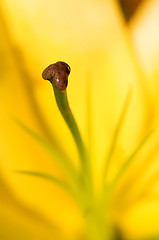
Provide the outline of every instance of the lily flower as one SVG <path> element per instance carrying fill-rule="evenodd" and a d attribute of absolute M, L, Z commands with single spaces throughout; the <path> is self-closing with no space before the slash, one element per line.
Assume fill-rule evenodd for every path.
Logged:
<path fill-rule="evenodd" d="M 144 34 L 147 28 L 146 20 L 158 5 L 157 1 L 150 1 L 144 2 L 134 16 L 126 24 L 118 2 L 114 0 L 101 1 L 93 0 L 68 1 L 58 0 L 22 0 L 4 0 L 0 5 L 0 21 L 1 43 L 0 47 L 1 59 L 0 72 L 1 116 L 0 187 L 1 191 L 0 204 L 0 236 L 2 240 L 14 239 L 18 240 L 22 239 L 93 240 L 124 240 L 159 239 L 158 217 L 159 213 L 158 188 L 158 147 L 159 133 L 157 129 L 158 121 L 158 100 L 156 75 L 157 67 L 148 69 L 150 62 L 143 56 L 149 56 L 151 52 L 144 48 Z M 41 78 L 50 81 L 52 86 L 46 81 Z"/>

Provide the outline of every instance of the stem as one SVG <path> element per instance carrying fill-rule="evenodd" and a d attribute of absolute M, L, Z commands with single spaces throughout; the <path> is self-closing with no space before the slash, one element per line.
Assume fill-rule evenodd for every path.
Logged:
<path fill-rule="evenodd" d="M 53 84 L 52 84 L 54 92 L 57 105 L 65 121 L 71 132 L 77 147 L 77 148 L 80 158 L 82 170 L 82 179 L 80 180 L 84 181 L 83 183 L 85 186 L 86 192 L 89 196 L 91 200 L 92 197 L 93 189 L 92 175 L 91 166 L 90 162 L 89 155 L 86 148 L 84 144 L 78 127 L 71 110 L 68 102 L 66 89 L 64 92 L 59 91 Z"/>
<path fill-rule="evenodd" d="M 54 92 L 57 105 L 65 121 L 71 132 L 77 147 L 78 151 L 81 161 L 82 165 L 85 165 L 85 163 L 84 161 L 86 157 L 86 149 L 83 142 L 82 137 L 81 137 L 79 129 L 72 113 L 71 109 L 70 109 L 67 97 L 67 93 L 66 91 L 62 92 L 60 91 L 53 85 Z"/>

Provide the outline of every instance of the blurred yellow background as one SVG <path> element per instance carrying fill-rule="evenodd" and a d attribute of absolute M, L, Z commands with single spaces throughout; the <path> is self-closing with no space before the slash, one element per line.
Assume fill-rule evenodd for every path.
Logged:
<path fill-rule="evenodd" d="M 89 146 L 88 125 L 90 129 L 91 146 L 90 150 L 93 169 L 93 181 L 98 193 L 100 186 L 105 157 L 108 154 L 127 94 L 132 89 L 132 95 L 123 123 L 113 150 L 110 167 L 108 174 L 108 181 L 112 179 L 126 160 L 142 141 L 151 129 L 155 129 L 155 131 L 138 154 L 134 157 L 134 161 L 124 174 L 113 195 L 109 206 L 110 214 L 109 218 L 113 231 L 119 231 L 121 239 L 130 240 L 148 239 L 148 237 L 159 235 L 159 222 L 158 145 L 159 99 L 158 95 L 159 89 L 159 0 L 127 1 L 127 8 L 123 1 L 111 0 L 76 0 L 3 0 L 0 4 L 0 107 L 1 111 L 0 128 L 0 236 L 2 240 L 19 239 L 53 239 L 86 240 L 84 226 L 84 216 L 74 200 L 63 190 L 57 185 L 43 179 L 25 175 L 17 174 L 15 170 L 22 170 L 46 172 L 60 179 L 65 179 L 56 162 L 55 157 L 51 157 L 44 148 L 13 121 L 14 116 L 57 149 L 68 156 L 75 169 L 79 170 L 79 158 L 73 138 L 59 112 L 50 83 L 42 79 L 41 74 L 45 67 L 57 61 L 66 61 L 71 67 L 71 73 L 69 77 L 68 92 L 69 103 L 73 112 L 86 146 Z M 89 94 L 91 98 L 91 121 L 87 122 L 88 118 L 87 99 Z"/>

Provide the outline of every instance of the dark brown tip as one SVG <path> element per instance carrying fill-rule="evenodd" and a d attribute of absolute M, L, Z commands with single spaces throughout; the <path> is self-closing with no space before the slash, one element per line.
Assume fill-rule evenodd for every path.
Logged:
<path fill-rule="evenodd" d="M 60 61 L 50 65 L 43 71 L 42 75 L 43 79 L 48 80 L 60 91 L 65 91 L 66 88 L 68 84 L 68 75 L 69 75 L 71 70 L 70 66 L 67 63 Z"/>

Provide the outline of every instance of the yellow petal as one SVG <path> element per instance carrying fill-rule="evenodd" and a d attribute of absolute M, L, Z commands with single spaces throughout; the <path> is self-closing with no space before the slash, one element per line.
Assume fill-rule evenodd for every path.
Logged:
<path fill-rule="evenodd" d="M 132 37 L 132 41 L 134 46 L 134 50 L 139 60 L 138 62 L 147 76 L 149 76 L 145 80 L 145 85 L 148 90 L 154 110 L 156 117 L 156 122 L 158 125 L 159 117 L 159 101 L 158 96 L 159 86 L 158 82 L 159 72 L 159 32 L 157 31 L 159 18 L 158 11 L 159 13 L 159 1 L 145 1 L 134 17 L 130 22 L 130 30 Z"/>
<path fill-rule="evenodd" d="M 58 232 L 57 226 L 52 224 L 43 216 L 39 213 L 32 209 L 28 206 L 21 203 L 15 195 L 15 192 L 11 188 L 7 182 L 5 182 L 4 177 L 2 173 L 2 171 L 0 171 L 0 190 L 1 194 L 0 199 L 0 238 L 5 240 L 12 239 L 18 239 L 16 240 L 25 239 L 48 239 L 48 240 L 53 238 L 51 237 L 53 237 L 60 240 L 63 239 L 61 235 Z"/>

